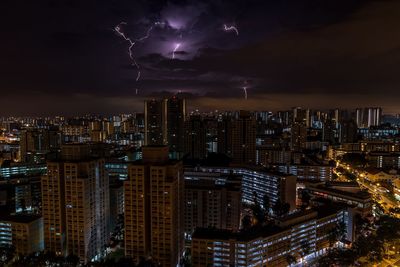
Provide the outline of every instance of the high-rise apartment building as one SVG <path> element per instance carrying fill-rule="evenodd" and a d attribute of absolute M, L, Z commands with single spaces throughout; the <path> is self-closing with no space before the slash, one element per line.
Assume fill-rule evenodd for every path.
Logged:
<path fill-rule="evenodd" d="M 306 147 L 307 135 L 307 128 L 305 124 L 301 122 L 296 122 L 292 124 L 291 131 L 291 149 L 295 151 L 301 151 Z"/>
<path fill-rule="evenodd" d="M 236 164 L 247 165 L 255 165 L 256 161 L 256 121 L 254 117 L 248 112 L 244 111 L 240 111 L 239 117 L 232 122 L 232 132 L 231 130 L 232 138 L 232 162 Z"/>
<path fill-rule="evenodd" d="M 42 212 L 44 223 L 44 230 L 45 250 L 53 252 L 57 255 L 67 255 L 66 246 L 66 224 L 65 201 L 65 194 L 64 165 L 59 162 L 47 162 L 47 174 L 42 177 Z"/>
<path fill-rule="evenodd" d="M 21 215 L 12 215 L 0 218 L 0 246 L 13 246 L 17 255 L 28 255 L 32 253 L 38 252 L 43 250 L 43 218 L 39 215 L 28 215 L 25 214 Z"/>
<path fill-rule="evenodd" d="M 328 119 L 323 122 L 322 135 L 322 141 L 327 142 L 330 144 L 334 144 L 335 142 L 335 133 L 337 128 L 336 125 L 336 121 L 332 119 Z"/>
<path fill-rule="evenodd" d="M 168 160 L 168 146 L 142 146 L 143 159 L 131 164 L 128 169 L 129 179 L 124 182 L 125 204 L 125 255 L 138 261 L 142 257 L 152 257 L 154 261 L 158 263 L 162 266 L 176 266 L 183 251 L 184 232 L 183 225 L 183 170 L 182 161 Z"/>
<path fill-rule="evenodd" d="M 23 162 L 38 163 L 43 161 L 45 157 L 45 154 L 51 151 L 56 151 L 60 146 L 61 139 L 61 135 L 59 131 L 54 129 L 26 129 L 21 132 L 20 143 L 20 149 L 21 161 Z"/>
<path fill-rule="evenodd" d="M 184 152 L 184 144 L 183 140 L 185 139 L 184 127 L 186 116 L 186 100 L 178 98 L 175 96 L 167 100 L 167 136 L 168 145 L 171 151 L 178 152 Z"/>
<path fill-rule="evenodd" d="M 275 204 L 279 201 L 283 203 L 288 203 L 290 206 L 290 210 L 296 209 L 296 176 L 287 174 L 272 172 L 268 172 L 261 168 L 223 167 L 205 167 L 196 167 L 196 171 L 226 174 L 233 174 L 242 176 L 242 203 L 250 204 L 254 204 L 255 196 L 259 204 L 262 203 L 265 195 L 270 199 L 271 206 Z"/>
<path fill-rule="evenodd" d="M 290 110 L 286 110 L 288 111 L 278 111 L 276 115 L 277 117 L 277 121 L 282 124 L 282 127 L 286 127 L 290 126 L 293 122 L 293 112 Z"/>
<path fill-rule="evenodd" d="M 145 102 L 145 145 L 166 145 L 168 140 L 167 139 L 167 99 L 161 100 L 157 100 L 153 99 Z"/>
<path fill-rule="evenodd" d="M 310 113 L 311 113 L 309 109 L 303 109 L 300 107 L 297 107 L 293 108 L 293 123 L 297 123 L 296 122 L 305 124 L 307 128 L 311 126 L 311 118 Z"/>
<path fill-rule="evenodd" d="M 42 210 L 44 221 L 45 249 L 54 252 L 58 255 L 68 255 L 72 254 L 78 256 L 82 262 L 87 262 L 100 256 L 104 253 L 104 245 L 108 243 L 109 235 L 109 187 L 108 176 L 105 171 L 104 160 L 91 157 L 90 148 L 88 145 L 76 144 L 62 146 L 62 160 L 56 161 L 49 161 L 47 164 L 48 170 L 47 175 L 43 176 L 42 181 Z"/>
<path fill-rule="evenodd" d="M 221 153 L 231 157 L 232 153 L 232 133 L 231 135 L 232 129 L 232 118 L 228 116 L 225 116 L 218 121 L 218 125 L 217 138 L 218 142 L 217 147 L 218 153 Z"/>
<path fill-rule="evenodd" d="M 198 227 L 202 228 L 213 227 L 220 229 L 235 230 L 239 230 L 241 214 L 242 188 L 242 175 L 213 173 L 197 171 L 185 171 L 185 207 L 184 211 L 185 215 L 185 233 L 190 234 Z"/>
<path fill-rule="evenodd" d="M 175 96 L 174 96 L 169 99 L 145 101 L 145 145 L 168 145 L 171 152 L 175 152 L 179 154 L 178 157 L 184 150 L 184 143 L 185 135 L 184 128 L 186 116 L 186 101 Z"/>
<path fill-rule="evenodd" d="M 236 232 L 211 228 L 197 229 L 192 236 L 191 254 L 192 260 L 192 265 L 196 267 L 209 266 L 284 266 L 290 265 L 287 260 L 288 256 L 304 259 L 307 256 L 317 257 L 327 253 L 330 242 L 329 237 L 332 230 L 339 225 L 344 224 L 346 232 L 345 239 L 351 242 L 353 241 L 353 218 L 354 214 L 352 209 L 344 207 L 321 206 L 317 208 L 307 210 L 289 215 L 275 220 L 274 224 L 262 227 L 257 230 L 251 229 L 247 231 Z"/>
<path fill-rule="evenodd" d="M 353 120 L 346 120 L 348 121 L 343 121 L 340 125 L 340 132 L 339 139 L 340 143 L 352 143 L 357 142 L 358 139 L 357 126 L 356 122 Z"/>
<path fill-rule="evenodd" d="M 376 107 L 370 107 L 366 108 L 360 108 L 356 109 L 356 120 L 358 128 L 368 128 L 372 126 L 379 126 L 381 122 L 382 110 L 382 108 Z"/>
<path fill-rule="evenodd" d="M 185 131 L 184 148 L 185 154 L 187 154 L 190 159 L 203 159 L 207 156 L 206 137 L 206 128 L 205 123 L 203 119 L 200 115 L 192 115 L 185 123 Z"/>

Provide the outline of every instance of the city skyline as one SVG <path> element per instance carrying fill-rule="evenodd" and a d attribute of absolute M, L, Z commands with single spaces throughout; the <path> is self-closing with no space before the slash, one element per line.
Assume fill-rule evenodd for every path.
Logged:
<path fill-rule="evenodd" d="M 2 0 L 0 22 L 0 238 L 0 266 L 120 267 L 193 267 L 216 266 L 263 267 L 400 266 L 400 85 L 400 76 L 397 72 L 400 61 L 400 1 L 392 0 L 101 0 L 88 1 L 70 0 L 19 1 Z"/>
<path fill-rule="evenodd" d="M 7 0 L 3 5 L 7 13 L 2 17 L 1 30 L 8 40 L 0 44 L 5 57 L 0 67 L 3 77 L 0 84 L 3 93 L 0 102 L 2 109 L 0 115 L 76 115 L 89 113 L 104 114 L 141 111 L 145 99 L 156 98 L 181 92 L 190 105 L 203 110 L 228 109 L 278 110 L 294 106 L 317 108 L 327 107 L 354 108 L 361 106 L 382 106 L 387 113 L 400 113 L 396 100 L 400 82 L 395 70 L 399 55 L 400 39 L 396 33 L 400 22 L 396 15 L 400 9 L 400 4 L 395 1 L 330 1 L 322 3 L 311 1 L 276 3 L 255 0 L 249 2 L 221 1 L 129 1 L 86 3 L 74 1 L 61 2 L 17 3 Z M 129 44 L 114 30 L 118 24 L 127 37 L 137 40 L 147 36 L 133 47 L 134 56 L 140 66 L 141 75 L 137 82 L 138 69 L 133 66 L 128 54 Z M 25 108 L 18 107 L 22 102 Z"/>
<path fill-rule="evenodd" d="M 398 245 L 400 234 L 392 229 L 400 229 L 400 117 L 383 116 L 381 107 L 358 108 L 353 110 L 339 109 L 324 111 L 297 107 L 282 111 L 188 112 L 185 98 L 174 97 L 146 101 L 144 112 L 109 116 L 0 118 L 0 254 L 0 262 L 13 266 L 21 266 L 21 262 L 31 262 L 36 266 L 46 266 L 56 261 L 67 266 L 142 266 L 147 263 L 157 266 L 213 266 L 217 265 L 248 266 L 305 266 L 330 266 L 341 262 L 343 266 L 385 261 L 397 266 L 400 262 Z"/>

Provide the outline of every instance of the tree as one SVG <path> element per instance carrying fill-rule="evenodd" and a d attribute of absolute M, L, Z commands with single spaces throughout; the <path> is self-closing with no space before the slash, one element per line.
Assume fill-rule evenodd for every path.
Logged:
<path fill-rule="evenodd" d="M 378 220 L 376 224 L 378 227 L 376 234 L 377 234 L 378 238 L 384 242 L 390 242 L 392 241 L 400 238 L 400 219 L 398 219 L 394 217 L 386 216 L 381 216 L 379 220 Z"/>
<path fill-rule="evenodd" d="M 15 255 L 15 247 L 11 246 L 5 246 L 0 248 L 0 266 L 6 265 L 9 261 L 13 259 Z"/>
<path fill-rule="evenodd" d="M 251 207 L 253 214 L 253 215 L 257 222 L 257 224 L 261 225 L 264 223 L 266 215 L 265 212 L 265 210 L 263 209 L 258 201 L 258 197 L 256 192 L 253 192 L 253 199 L 254 203 Z"/>
<path fill-rule="evenodd" d="M 348 153 L 342 156 L 342 161 L 352 166 L 359 167 L 363 167 L 366 165 L 367 161 L 364 154 L 352 153 Z"/>
<path fill-rule="evenodd" d="M 290 210 L 290 204 L 288 203 L 284 203 L 282 206 L 282 215 L 283 215 L 287 214 Z"/>
<path fill-rule="evenodd" d="M 287 254 L 286 256 L 286 260 L 289 266 L 296 263 L 297 262 L 296 257 L 291 254 Z"/>
<path fill-rule="evenodd" d="M 301 253 L 302 257 L 306 257 L 305 256 L 310 254 L 311 252 L 311 247 L 308 241 L 306 240 L 305 240 L 300 243 L 301 247 Z"/>
<path fill-rule="evenodd" d="M 328 234 L 328 238 L 330 246 L 331 247 L 338 241 L 342 240 L 347 232 L 346 228 L 346 224 L 343 222 L 339 222 L 330 230 Z"/>
<path fill-rule="evenodd" d="M 383 245 L 384 243 L 374 234 L 372 234 L 368 236 L 360 235 L 358 238 L 354 243 L 353 247 L 354 251 L 358 257 L 367 257 L 371 262 L 379 261 L 382 257 L 384 250 Z"/>
<path fill-rule="evenodd" d="M 322 257 L 321 256 L 318 260 L 317 266 L 320 267 L 344 266 L 350 266 L 356 261 L 357 257 L 357 256 L 352 249 L 346 249 L 336 248 L 331 250 L 327 253 L 327 254 Z"/>
<path fill-rule="evenodd" d="M 69 255 L 65 258 L 65 262 L 64 266 L 69 266 L 73 267 L 78 265 L 79 261 L 79 257 L 75 255 L 71 254 Z"/>
<path fill-rule="evenodd" d="M 272 209 L 275 215 L 279 216 L 283 215 L 281 214 L 282 208 L 282 203 L 280 199 L 278 199 L 274 205 L 273 204 Z"/>
<path fill-rule="evenodd" d="M 268 195 L 266 194 L 264 194 L 263 199 L 263 207 L 265 211 L 268 215 L 269 212 L 270 204 L 270 199 Z"/>
<path fill-rule="evenodd" d="M 264 211 L 258 203 L 256 201 L 256 203 L 252 205 L 253 216 L 254 216 L 257 221 L 257 224 L 263 225 L 265 217 Z"/>
<path fill-rule="evenodd" d="M 251 228 L 252 224 L 251 223 L 251 217 L 249 215 L 245 215 L 242 219 L 242 227 L 243 229 L 247 229 Z"/>
<path fill-rule="evenodd" d="M 286 214 L 290 211 L 290 204 L 288 203 L 283 203 L 279 198 L 275 204 L 274 204 L 272 208 L 275 215 L 278 216 L 282 216 Z"/>
<path fill-rule="evenodd" d="M 309 205 L 311 198 L 311 197 L 308 191 L 306 190 L 301 190 L 300 198 L 302 203 L 302 207 L 300 208 L 305 209 L 308 205 L 309 207 Z"/>

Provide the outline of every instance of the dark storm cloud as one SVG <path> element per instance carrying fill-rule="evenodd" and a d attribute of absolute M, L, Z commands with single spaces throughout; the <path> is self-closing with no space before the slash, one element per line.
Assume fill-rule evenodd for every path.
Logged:
<path fill-rule="evenodd" d="M 1 61 L 0 66 L 1 114 L 21 113 L 21 102 L 36 101 L 43 113 L 69 113 L 63 108 L 74 102 L 76 112 L 103 112 L 141 110 L 143 99 L 166 91 L 170 93 L 187 92 L 195 105 L 206 108 L 215 108 L 217 104 L 222 105 L 220 98 L 226 98 L 225 107 L 237 107 L 243 100 L 242 86 L 248 86 L 250 99 L 242 107 L 282 108 L 291 105 L 293 99 L 300 102 L 296 105 L 315 105 L 324 103 L 329 106 L 346 106 L 344 98 L 353 97 L 356 105 L 385 103 L 391 111 L 395 110 L 392 100 L 393 96 L 399 97 L 400 76 L 397 72 L 400 62 L 400 16 L 400 2 L 393 1 L 329 0 L 324 1 L 310 0 L 269 1 L 265 0 L 153 1 L 15 1 L 7 0 L 0 2 L 0 8 L 4 11 L 0 19 L 0 28 L 3 39 L 0 45 Z M 113 32 L 113 27 L 125 20 L 124 30 L 133 38 L 141 38 L 155 21 L 165 22 L 164 26 L 155 27 L 149 38 L 134 47 L 134 52 L 142 72 L 141 79 L 136 83 L 137 70 L 127 56 L 127 43 Z M 223 31 L 223 23 L 237 26 L 241 34 Z M 173 49 L 178 42 L 182 44 L 175 53 L 176 59 L 171 59 Z M 33 110 L 33 104 L 26 104 L 26 114 Z M 84 101 L 92 99 L 90 106 Z"/>

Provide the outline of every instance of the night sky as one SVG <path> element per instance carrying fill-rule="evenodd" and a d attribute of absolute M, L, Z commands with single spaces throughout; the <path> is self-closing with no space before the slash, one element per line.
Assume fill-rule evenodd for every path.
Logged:
<path fill-rule="evenodd" d="M 72 1 L 32 1 L 0 0 L 0 91 L 0 115 L 41 115 L 99 113 L 105 114 L 142 111 L 144 99 L 179 93 L 188 98 L 190 107 L 203 110 L 224 109 L 280 110 L 296 106 L 315 108 L 350 108 L 360 106 L 382 106 L 386 113 L 400 112 L 400 1 L 333 0 L 251 0 L 165 1 L 82 0 Z M 138 70 L 128 55 L 129 42 L 115 32 L 117 24 L 130 40 L 138 40 L 131 49 L 140 68 L 141 78 L 136 82 Z M 233 31 L 224 31 L 224 24 L 238 28 L 239 36 Z M 248 100 L 244 99 L 243 85 L 248 88 Z M 173 50 L 180 44 L 173 56 Z M 139 40 L 149 34 L 147 39 Z"/>

